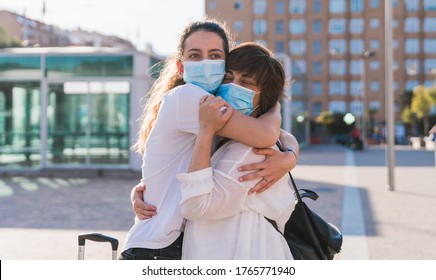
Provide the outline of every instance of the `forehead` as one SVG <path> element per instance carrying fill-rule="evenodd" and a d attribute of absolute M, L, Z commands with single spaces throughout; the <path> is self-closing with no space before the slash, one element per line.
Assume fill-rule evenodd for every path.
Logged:
<path fill-rule="evenodd" d="M 221 37 L 216 33 L 203 30 L 198 30 L 193 33 L 186 38 L 185 43 L 185 52 L 194 49 L 205 51 L 217 49 L 224 51 L 224 43 Z"/>

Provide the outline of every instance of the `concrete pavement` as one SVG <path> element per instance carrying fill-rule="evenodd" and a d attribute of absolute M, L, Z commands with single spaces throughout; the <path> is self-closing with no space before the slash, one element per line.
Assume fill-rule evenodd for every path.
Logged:
<path fill-rule="evenodd" d="M 344 234 L 344 243 L 342 252 L 336 259 L 436 259 L 436 201 L 436 170 L 432 151 L 413 150 L 408 147 L 396 147 L 395 191 L 388 191 L 385 187 L 387 183 L 387 169 L 385 165 L 385 149 L 380 146 L 372 147 L 365 151 L 352 151 L 345 147 L 334 145 L 314 145 L 302 149 L 298 165 L 293 174 L 300 188 L 310 188 L 321 196 L 316 202 L 306 202 L 322 216 L 339 227 Z M 127 231 L 133 223 L 133 216 L 129 199 L 130 188 L 139 180 L 139 174 L 112 175 L 110 173 L 102 177 L 90 176 L 75 173 L 54 174 L 44 177 L 30 176 L 0 177 L 0 259 L 9 260 L 65 259 L 70 260 L 77 258 L 77 234 L 84 232 L 99 232 L 117 237 L 122 245 Z M 85 255 L 86 259 L 110 259 L 110 250 L 109 244 L 87 242 Z"/>

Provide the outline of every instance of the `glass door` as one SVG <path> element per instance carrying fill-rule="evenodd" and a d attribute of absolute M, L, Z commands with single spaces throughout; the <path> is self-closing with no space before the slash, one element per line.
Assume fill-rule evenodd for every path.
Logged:
<path fill-rule="evenodd" d="M 0 84 L 0 167 L 39 167 L 41 162 L 40 149 L 40 118 L 41 114 L 40 95 L 40 83 L 29 81 L 13 81 L 9 82 L 3 81 Z"/>
<path fill-rule="evenodd" d="M 99 81 L 67 81 L 56 83 L 50 83 L 48 93 L 47 124 L 48 129 L 47 144 L 47 153 L 46 157 L 48 165 L 57 165 L 61 164 L 74 165 L 116 165 L 129 163 L 129 105 L 130 83 L 126 81 L 105 82 Z"/>

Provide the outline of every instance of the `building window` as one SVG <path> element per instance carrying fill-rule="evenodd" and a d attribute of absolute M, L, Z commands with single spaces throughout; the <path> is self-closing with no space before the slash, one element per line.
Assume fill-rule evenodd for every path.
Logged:
<path fill-rule="evenodd" d="M 312 42 L 312 50 L 313 54 L 315 54 L 320 55 L 322 52 L 322 42 L 318 40 L 316 40 Z"/>
<path fill-rule="evenodd" d="M 283 14 L 285 9 L 285 5 L 283 0 L 277 0 L 275 3 L 275 13 L 278 14 Z"/>
<path fill-rule="evenodd" d="M 411 91 L 412 90 L 417 86 L 419 85 L 419 81 L 417 80 L 407 80 L 406 83 L 405 88 L 407 91 Z"/>
<path fill-rule="evenodd" d="M 298 115 L 303 113 L 305 109 L 305 105 L 303 101 L 299 101 L 293 100 L 292 103 L 292 108 L 291 108 L 293 116 Z"/>
<path fill-rule="evenodd" d="M 413 76 L 420 73 L 420 64 L 418 59 L 406 59 L 405 62 L 405 71 L 407 75 L 411 75 Z"/>
<path fill-rule="evenodd" d="M 292 74 L 296 76 L 300 76 L 306 74 L 306 61 L 302 60 L 293 60 L 292 63 Z"/>
<path fill-rule="evenodd" d="M 322 95 L 322 83 L 318 81 L 316 81 L 312 83 L 312 93 L 314 96 L 318 96 Z"/>
<path fill-rule="evenodd" d="M 344 81 L 330 81 L 329 84 L 329 94 L 332 96 L 337 95 L 344 96 L 346 93 L 346 82 Z"/>
<path fill-rule="evenodd" d="M 397 59 L 394 59 L 393 62 L 393 70 L 396 71 L 399 69 L 399 64 Z"/>
<path fill-rule="evenodd" d="M 276 34 L 284 34 L 284 21 L 282 20 L 277 20 L 275 23 L 275 30 Z"/>
<path fill-rule="evenodd" d="M 354 13 L 362 13 L 364 8 L 364 5 L 363 0 L 351 0 L 350 7 L 351 12 Z"/>
<path fill-rule="evenodd" d="M 284 45 L 285 47 L 284 42 L 284 41 L 276 41 L 275 44 L 275 53 L 283 53 L 285 52 Z"/>
<path fill-rule="evenodd" d="M 329 110 L 330 112 L 345 113 L 346 111 L 346 103 L 343 101 L 331 101 L 329 104 Z"/>
<path fill-rule="evenodd" d="M 352 20 L 351 18 L 349 22 L 350 26 L 350 32 L 354 34 L 359 34 L 364 32 L 364 20 L 361 18 L 353 18 Z"/>
<path fill-rule="evenodd" d="M 214 0 L 210 0 L 209 3 L 209 8 L 210 10 L 214 10 L 216 7 L 216 1 Z"/>
<path fill-rule="evenodd" d="M 330 19 L 329 22 L 329 32 L 332 34 L 341 34 L 345 33 L 346 27 L 346 20 L 344 19 Z"/>
<path fill-rule="evenodd" d="M 370 21 L 370 27 L 373 29 L 378 29 L 380 25 L 380 22 L 378 18 L 372 18 Z"/>
<path fill-rule="evenodd" d="M 313 31 L 313 33 L 321 33 L 322 31 L 322 24 L 321 20 L 314 20 L 313 23 L 312 27 Z"/>
<path fill-rule="evenodd" d="M 346 71 L 346 61 L 344 60 L 331 60 L 329 63 L 329 71 L 330 75 L 341 75 L 339 76 L 345 75 Z"/>
<path fill-rule="evenodd" d="M 306 10 L 306 0 L 290 0 L 289 5 L 289 12 L 292 14 L 304 14 Z"/>
<path fill-rule="evenodd" d="M 305 90 L 304 89 L 304 85 L 303 81 L 299 80 L 295 80 L 292 85 L 292 90 L 291 90 L 293 95 L 299 95 L 299 96 L 304 94 Z"/>
<path fill-rule="evenodd" d="M 266 0 L 254 0 L 253 5 L 253 13 L 256 14 L 266 14 L 267 8 L 267 4 Z"/>
<path fill-rule="evenodd" d="M 407 12 L 417 12 L 419 9 L 419 4 L 420 0 L 406 0 L 408 1 L 404 1 L 405 5 L 405 8 Z"/>
<path fill-rule="evenodd" d="M 233 25 L 234 30 L 238 31 L 242 31 L 243 27 L 243 22 L 241 21 L 235 21 Z"/>
<path fill-rule="evenodd" d="M 364 51 L 364 43 L 363 39 L 351 39 L 350 42 L 350 53 L 355 54 L 362 54 Z"/>
<path fill-rule="evenodd" d="M 361 101 L 356 100 L 351 102 L 350 103 L 350 112 L 354 115 L 358 117 L 361 117 L 363 114 L 363 102 Z"/>
<path fill-rule="evenodd" d="M 362 60 L 360 59 L 358 60 L 351 60 L 350 65 L 350 74 L 355 75 L 361 75 L 362 73 Z"/>
<path fill-rule="evenodd" d="M 372 39 L 370 42 L 370 48 L 375 50 L 379 48 L 380 46 L 380 41 L 377 39 Z"/>
<path fill-rule="evenodd" d="M 371 81 L 370 84 L 370 90 L 373 92 L 378 92 L 380 89 L 380 82 L 375 80 L 373 81 Z"/>
<path fill-rule="evenodd" d="M 374 101 L 370 101 L 369 106 L 370 109 L 377 111 L 379 111 L 381 106 L 380 107 L 380 102 L 378 101 L 372 100 Z"/>
<path fill-rule="evenodd" d="M 291 34 L 304 34 L 306 31 L 306 23 L 304 19 L 291 19 L 289 22 L 289 30 Z"/>
<path fill-rule="evenodd" d="M 392 22 L 392 27 L 393 29 L 397 29 L 398 27 L 398 19 L 393 19 Z"/>
<path fill-rule="evenodd" d="M 317 75 L 321 75 L 322 73 L 322 62 L 320 61 L 313 61 L 312 66 L 312 70 L 313 74 Z"/>
<path fill-rule="evenodd" d="M 345 54 L 346 52 L 346 40 L 344 39 L 333 39 L 329 41 L 329 50 L 331 54 Z"/>
<path fill-rule="evenodd" d="M 362 81 L 360 80 L 352 80 L 350 83 L 350 94 L 353 96 L 361 96 L 362 94 Z"/>
<path fill-rule="evenodd" d="M 424 0 L 423 7 L 425 11 L 436 11 L 436 2 L 433 0 Z"/>
<path fill-rule="evenodd" d="M 291 40 L 289 43 L 289 51 L 291 54 L 298 55 L 305 54 L 306 52 L 306 41 L 304 40 Z"/>
<path fill-rule="evenodd" d="M 423 28 L 425 32 L 436 32 L 436 17 L 426 17 L 424 20 Z"/>
<path fill-rule="evenodd" d="M 321 114 L 322 110 L 322 103 L 320 102 L 313 102 L 312 105 L 312 116 L 319 116 Z"/>
<path fill-rule="evenodd" d="M 399 45 L 399 43 L 398 39 L 394 39 L 392 43 L 392 45 L 393 49 L 397 49 Z"/>
<path fill-rule="evenodd" d="M 429 87 L 431 87 L 435 85 L 435 80 L 425 80 L 424 85 L 424 86 L 428 88 Z"/>
<path fill-rule="evenodd" d="M 425 59 L 424 62 L 424 69 L 425 67 L 424 71 L 427 73 L 431 72 L 432 71 L 434 70 L 432 69 L 436 69 L 436 59 Z"/>
<path fill-rule="evenodd" d="M 316 13 L 321 13 L 322 11 L 322 0 L 314 0 L 313 3 L 313 12 Z"/>
<path fill-rule="evenodd" d="M 404 27 L 406 32 L 412 33 L 416 33 L 419 32 L 420 26 L 420 22 L 419 18 L 415 17 L 408 17 L 410 18 L 406 18 Z"/>
<path fill-rule="evenodd" d="M 434 38 L 426 38 L 428 39 L 424 39 L 424 52 L 427 53 L 436 53 L 436 39 Z"/>
<path fill-rule="evenodd" d="M 370 61 L 369 65 L 371 70 L 378 70 L 380 67 L 380 62 L 377 60 L 374 60 Z"/>
<path fill-rule="evenodd" d="M 345 13 L 346 11 L 346 1 L 344 0 L 329 0 L 329 9 L 330 13 Z"/>
<path fill-rule="evenodd" d="M 404 1 L 404 3 L 406 6 L 406 11 L 409 12 L 415 12 L 419 11 L 419 2 L 422 2 L 420 1 Z"/>
<path fill-rule="evenodd" d="M 413 38 L 407 38 L 405 42 L 405 52 L 409 54 L 419 53 L 420 48 L 419 39 Z"/>
<path fill-rule="evenodd" d="M 379 0 L 371 0 L 371 8 L 376 9 L 379 7 Z"/>
<path fill-rule="evenodd" d="M 262 35 L 266 33 L 267 29 L 267 22 L 266 20 L 258 19 L 253 21 L 253 31 L 255 35 Z"/>

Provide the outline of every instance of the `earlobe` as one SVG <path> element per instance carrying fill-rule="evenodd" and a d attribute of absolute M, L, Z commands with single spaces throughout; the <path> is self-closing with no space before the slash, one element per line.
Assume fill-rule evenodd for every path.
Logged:
<path fill-rule="evenodd" d="M 176 63 L 177 68 L 178 72 L 178 74 L 181 76 L 179 77 L 183 77 L 184 68 L 183 63 L 179 60 L 177 60 Z"/>

